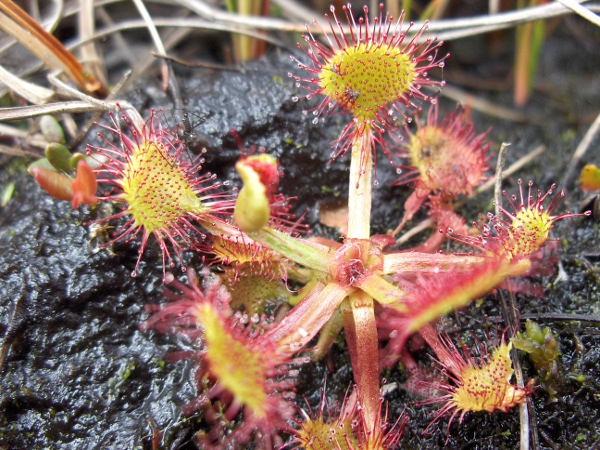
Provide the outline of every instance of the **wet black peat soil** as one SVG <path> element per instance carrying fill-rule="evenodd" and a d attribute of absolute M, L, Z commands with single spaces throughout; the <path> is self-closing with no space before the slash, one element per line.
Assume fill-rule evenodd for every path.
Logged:
<path fill-rule="evenodd" d="M 163 302 L 161 255 L 155 245 L 150 245 L 136 279 L 130 276 L 137 258 L 136 244 L 117 244 L 114 254 L 90 251 L 90 235 L 82 223 L 94 218 L 95 213 L 84 207 L 77 211 L 43 193 L 24 169 L 28 161 L 4 159 L 0 169 L 0 187 L 15 182 L 15 193 L 0 214 L 0 335 L 8 349 L 0 375 L 0 449 L 151 448 L 153 431 L 163 433 L 159 448 L 192 448 L 189 439 L 200 426 L 198 417 L 185 418 L 180 407 L 196 395 L 191 381 L 193 366 L 188 362 L 164 363 L 165 353 L 182 347 L 179 338 L 138 331 L 137 324 L 146 318 L 144 304 Z M 233 166 L 240 153 L 228 130 L 235 128 L 246 145 L 260 145 L 279 158 L 285 174 L 281 187 L 285 194 L 299 197 L 297 212 L 309 211 L 307 216 L 315 234 L 334 236 L 334 231 L 318 224 L 317 204 L 347 193 L 347 157 L 329 165 L 330 144 L 347 118 L 338 115 L 316 125 L 301 112 L 307 103 L 291 101 L 294 95 L 302 95 L 286 73 L 296 70 L 286 51 L 273 50 L 263 60 L 246 64 L 242 72 L 176 69 L 188 110 L 205 118 L 194 130 L 197 135 L 190 143 L 191 152 L 207 147 L 205 169 L 237 182 Z M 560 394 L 553 401 L 540 389 L 532 397 L 540 448 L 596 448 L 600 442 L 600 329 L 597 323 L 547 316 L 553 314 L 598 315 L 600 309 L 599 222 L 591 218 L 577 218 L 558 222 L 553 236 L 559 240 L 561 277 L 540 278 L 533 281 L 546 287 L 544 296 L 536 299 L 523 295 L 514 296 L 519 312 L 552 327 L 559 339 L 562 380 Z M 567 30 L 553 35 L 545 44 L 536 90 L 525 112 L 544 121 L 537 125 L 497 120 L 472 111 L 480 132 L 493 125 L 490 140 L 511 142 L 509 164 L 542 143 L 549 148 L 542 157 L 505 182 L 505 189 L 516 193 L 516 178 L 533 179 L 542 190 L 561 179 L 571 154 L 600 108 L 600 56 Z M 386 394 L 392 419 L 403 411 L 410 417 L 401 448 L 499 449 L 519 447 L 519 421 L 516 409 L 506 414 L 467 414 L 462 424 L 453 423 L 447 445 L 447 420 L 442 420 L 423 436 L 436 406 L 419 406 L 411 395 L 398 387 Z M 342 398 L 352 376 L 343 341 L 334 348 L 329 362 L 312 364 L 302 370 L 298 390 L 315 407 L 325 378 L 331 398 Z M 373 233 L 383 233 L 398 222 L 408 190 L 388 187 L 397 174 L 379 157 L 373 216 Z M 484 329 L 484 313 L 493 327 L 502 325 L 497 296 L 491 295 L 447 319 L 450 328 L 455 325 L 467 333 Z M 147 115 L 149 108 L 163 108 L 164 120 L 175 123 L 172 101 L 159 89 L 158 78 L 150 78 L 126 95 L 129 101 Z M 462 211 L 470 221 L 493 208 L 490 193 L 471 201 Z M 584 197 L 574 184 L 564 187 L 568 194 L 562 209 L 576 210 Z M 504 68 L 499 58 L 479 67 L 460 66 L 473 73 Z M 510 91 L 483 94 L 499 104 L 511 105 Z M 386 381 L 400 387 L 405 378 L 399 370 L 385 372 Z M 537 375 L 526 357 L 521 358 L 526 379 Z M 597 142 L 588 153 L 586 161 L 600 164 Z M 200 258 L 186 254 L 189 266 L 200 267 Z M 578 19 L 570 18 L 575 28 L 588 26 Z M 450 111 L 454 103 L 444 100 L 441 108 Z M 418 359 L 429 365 L 430 357 L 422 353 Z M 457 64 L 461 64 L 460 47 L 455 47 Z M 448 60 L 447 76 L 452 75 L 452 59 Z"/>

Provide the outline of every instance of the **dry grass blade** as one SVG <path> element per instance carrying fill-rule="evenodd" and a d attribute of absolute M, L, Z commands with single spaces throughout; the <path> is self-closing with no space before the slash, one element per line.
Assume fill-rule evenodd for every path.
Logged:
<path fill-rule="evenodd" d="M 448 40 L 512 27 L 519 24 L 563 15 L 572 13 L 569 9 L 561 4 L 552 2 L 544 5 L 506 12 L 494 15 L 486 15 L 469 18 L 450 19 L 433 21 L 429 26 L 429 33 L 436 32 L 441 40 Z M 245 16 L 220 10 L 198 0 L 177 0 L 178 4 L 184 6 L 207 20 L 223 24 L 228 24 L 258 29 L 286 31 L 303 33 L 307 30 L 304 24 L 293 23 L 275 18 L 255 16 Z M 416 32 L 425 24 L 420 21 L 415 23 L 410 32 Z M 312 26 L 310 31 L 319 35 L 322 31 L 319 27 Z M 451 31 L 458 33 L 454 35 L 438 34 L 442 32 Z M 404 31 L 409 28 L 409 24 L 405 22 Z M 598 5 L 595 5 L 588 10 L 596 9 Z M 424 39 L 430 37 L 423 35 Z"/>
<path fill-rule="evenodd" d="M 518 160 L 502 172 L 502 180 L 513 174 L 528 164 L 534 159 L 538 156 L 542 154 L 547 148 L 543 145 L 537 147 L 529 153 L 524 156 Z M 476 195 L 486 191 L 495 185 L 496 181 L 493 177 L 477 189 L 476 190 Z"/>
<path fill-rule="evenodd" d="M 53 103 L 49 104 L 20 107 L 4 108 L 0 109 L 0 121 L 7 121 L 25 119 L 50 114 L 76 113 L 101 111 L 104 109 L 97 105 L 84 101 L 67 101 L 65 102 Z M 111 108 L 107 108 L 103 110 L 113 109 Z"/>
<path fill-rule="evenodd" d="M 409 241 L 413 237 L 426 230 L 432 227 L 435 222 L 430 218 L 421 222 L 406 232 L 399 238 L 396 241 L 396 245 L 401 245 Z"/>
<path fill-rule="evenodd" d="M 27 81 L 11 73 L 0 64 L 0 80 L 16 93 L 30 102 L 34 104 L 41 104 L 46 103 L 53 97 L 54 92 L 46 88 Z"/>
<path fill-rule="evenodd" d="M 0 1 L 0 28 L 17 40 L 52 70 L 63 70 L 79 87 L 87 92 L 103 96 L 107 93 L 106 87 L 101 85 L 81 64 L 70 51 L 65 48 L 63 44 L 45 30 L 32 18 L 16 4 L 9 0 Z"/>
<path fill-rule="evenodd" d="M 103 66 L 103 60 L 94 41 L 82 46 L 80 54 L 82 59 L 89 70 L 99 81 L 103 86 L 107 86 L 105 70 Z M 92 38 L 95 28 L 95 19 L 93 0 L 81 0 L 81 8 L 78 15 L 79 34 L 84 39 Z"/>
<path fill-rule="evenodd" d="M 4 137 L 9 137 L 21 143 L 26 148 L 36 147 L 42 149 L 46 146 L 48 142 L 41 133 L 31 133 L 30 131 L 22 129 L 6 124 L 0 123 L 0 134 Z M 41 155 L 33 151 L 22 150 L 18 148 L 11 148 L 10 151 L 5 150 L 9 147 L 2 146 L 5 147 L 0 152 L 2 153 L 20 156 L 24 156 L 28 155 L 38 157 Z"/>
<path fill-rule="evenodd" d="M 557 0 L 557 1 L 573 11 L 577 14 L 589 21 L 600 27 L 600 17 L 592 12 L 591 10 L 579 4 L 579 2 L 572 0 Z"/>
<path fill-rule="evenodd" d="M 440 93 L 444 96 L 466 105 L 472 109 L 490 115 L 490 116 L 521 123 L 543 123 L 543 118 L 525 114 L 513 108 L 498 105 L 482 97 L 479 97 L 454 86 L 446 85 Z"/>
<path fill-rule="evenodd" d="M 147 27 L 153 42 L 159 54 L 165 54 L 167 53 L 160 36 L 153 22 L 152 18 L 141 0 L 132 0 L 141 15 Z M 167 63 L 163 60 L 161 64 L 161 71 L 163 82 L 163 91 L 167 90 L 169 82 L 169 68 Z"/>
<path fill-rule="evenodd" d="M 30 151 L 26 151 L 18 148 L 5 146 L 6 145 L 0 145 L 0 154 L 25 158 L 30 157 L 39 158 L 40 155 L 34 152 Z"/>
<path fill-rule="evenodd" d="M 501 145 L 498 155 L 497 162 L 496 171 L 494 179 L 495 184 L 494 186 L 495 212 L 496 216 L 499 216 L 502 202 L 502 186 L 503 172 L 507 154 L 508 147 L 512 144 L 503 142 Z"/>

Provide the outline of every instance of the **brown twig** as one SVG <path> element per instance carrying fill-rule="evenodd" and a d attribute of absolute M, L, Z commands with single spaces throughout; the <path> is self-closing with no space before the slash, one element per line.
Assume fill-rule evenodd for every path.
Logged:
<path fill-rule="evenodd" d="M 526 314 L 521 317 L 524 319 L 534 319 L 542 321 L 570 321 L 593 322 L 600 323 L 600 316 L 591 314 L 587 315 L 579 314 L 552 313 L 551 313 L 542 313 L 538 314 Z"/>
<path fill-rule="evenodd" d="M 502 179 L 506 179 L 508 177 L 512 175 L 532 161 L 534 159 L 543 153 L 546 149 L 545 145 L 540 145 L 530 152 L 518 160 L 502 172 Z M 476 190 L 475 194 L 477 195 L 489 189 L 495 185 L 495 180 L 496 179 L 492 178 L 478 188 Z"/>
<path fill-rule="evenodd" d="M 503 142 L 499 150 L 497 161 L 495 176 L 494 178 L 495 182 L 494 190 L 495 206 L 495 212 L 496 216 L 500 216 L 502 201 L 502 189 L 503 171 L 506 159 L 508 148 L 511 144 Z"/>
<path fill-rule="evenodd" d="M 105 110 L 102 110 L 95 112 L 93 116 L 88 120 L 74 140 L 69 147 L 72 149 L 76 148 L 83 140 L 91 128 L 100 118 L 105 112 Z M 128 71 L 117 84 L 113 88 L 106 100 L 107 101 L 115 100 L 126 84 L 129 79 L 131 75 L 131 71 Z"/>
<path fill-rule="evenodd" d="M 61 69 L 81 88 L 90 93 L 95 93 L 101 96 L 106 95 L 107 89 L 92 76 L 81 64 L 70 51 L 66 49 L 60 41 L 50 34 L 23 10 L 11 0 L 2 0 L 0 4 L 0 27 L 23 45 L 50 68 L 54 70 Z"/>
<path fill-rule="evenodd" d="M 502 188 L 503 170 L 507 149 L 510 144 L 502 143 L 499 153 L 496 167 L 494 192 L 495 202 L 495 211 L 497 217 L 502 209 Z M 516 313 L 517 309 L 514 302 L 514 296 L 508 291 L 508 303 L 505 298 L 504 291 L 500 290 L 501 311 L 509 330 L 511 336 L 515 335 L 519 320 Z M 519 403 L 520 432 L 520 450 L 530 450 L 530 420 L 528 403 Z M 521 388 L 525 387 L 523 374 L 518 353 L 513 349 L 511 355 L 517 386 Z"/>
<path fill-rule="evenodd" d="M 200 68 L 225 71 L 242 72 L 244 71 L 240 67 L 222 64 L 199 61 L 186 61 L 176 57 L 168 55 L 163 55 L 155 52 L 151 52 L 152 56 L 162 59 L 166 59 L 176 63 L 183 66 L 193 68 Z"/>

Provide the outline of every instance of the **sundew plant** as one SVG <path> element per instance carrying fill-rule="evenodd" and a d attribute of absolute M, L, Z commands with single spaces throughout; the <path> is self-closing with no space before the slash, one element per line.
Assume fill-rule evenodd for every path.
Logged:
<path fill-rule="evenodd" d="M 138 327 L 145 333 L 175 334 L 186 348 L 166 355 L 167 361 L 192 360 L 195 368 L 187 383 L 192 383 L 196 394 L 178 405 L 199 424 L 192 442 L 200 448 L 386 449 L 399 447 L 409 414 L 391 414 L 383 392 L 383 371 L 401 366 L 418 406 L 439 404 L 427 432 L 447 418 L 449 435 L 470 414 L 504 413 L 529 401 L 536 388 L 514 378 L 511 335 L 505 333 L 493 342 L 468 347 L 441 330 L 440 319 L 499 289 L 541 295 L 525 278 L 553 273 L 555 245 L 550 233 L 556 221 L 578 215 L 558 212 L 564 192 L 519 181 L 517 192 L 504 193 L 503 204 L 485 218 L 462 217 L 460 204 L 493 177 L 498 145 L 488 140 L 488 130 L 477 131 L 466 110 L 459 108 L 443 118 L 437 101 L 445 86 L 442 68 L 451 62 L 442 42 L 428 36 L 428 22 L 415 32 L 403 14 L 392 18 L 381 5 L 375 12 L 365 6 L 358 16 L 349 5 L 332 11 L 307 30 L 293 59 L 296 68 L 288 74 L 299 93 L 296 97 L 315 128 L 330 120 L 342 120 L 339 135 L 325 151 L 349 165 L 347 226 L 339 240 L 315 239 L 303 218 L 294 216 L 294 201 L 278 191 L 283 169 L 269 150 L 242 152 L 235 168 L 241 182 L 237 187 L 204 170 L 203 154 L 192 158 L 180 126 L 171 127 L 154 109 L 145 120 L 135 110 L 121 105 L 94 128 L 102 143 L 87 146 L 85 155 L 52 154 L 30 169 L 41 187 L 57 199 L 71 201 L 73 208 L 111 204 L 112 213 L 85 225 L 107 227 L 111 236 L 99 245 L 108 249 L 115 243 L 137 246 L 139 253 L 132 276 L 145 276 L 140 266 L 149 246 L 157 245 L 162 254 L 164 303 L 146 305 Z M 327 400 L 326 379 L 319 407 L 307 407 L 297 387 L 309 362 L 321 359 L 343 338 L 349 355 L 353 380 L 339 405 Z M 388 235 L 371 234 L 372 189 L 377 180 L 377 152 L 383 152 L 398 175 L 394 185 L 408 186 L 412 193 L 398 204 L 400 212 Z M 396 244 L 408 224 L 416 214 L 428 214 L 434 231 L 426 242 L 413 248 Z M 416 362 L 407 343 L 414 336 L 434 354 L 428 367 Z M 202 254 L 203 267 L 186 267 L 181 256 L 187 251 Z"/>

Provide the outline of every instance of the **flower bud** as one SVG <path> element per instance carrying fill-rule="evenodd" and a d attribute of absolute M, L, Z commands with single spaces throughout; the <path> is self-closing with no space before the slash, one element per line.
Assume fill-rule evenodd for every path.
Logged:
<path fill-rule="evenodd" d="M 581 170 L 580 177 L 579 181 L 581 189 L 586 192 L 596 191 L 600 189 L 600 170 L 597 166 L 592 164 L 588 164 Z"/>
<path fill-rule="evenodd" d="M 243 188 L 240 191 L 235 205 L 234 218 L 241 230 L 245 232 L 253 232 L 261 230 L 268 223 L 270 216 L 269 198 L 278 181 L 278 165 L 276 159 L 269 155 L 265 154 L 261 154 L 242 159 L 236 163 L 236 169 L 244 184 Z"/>

